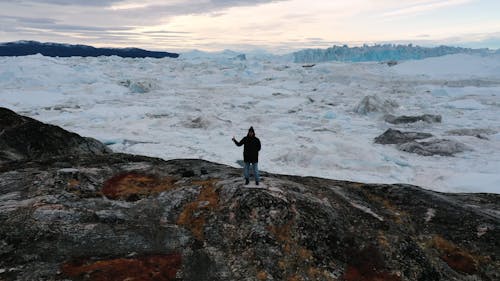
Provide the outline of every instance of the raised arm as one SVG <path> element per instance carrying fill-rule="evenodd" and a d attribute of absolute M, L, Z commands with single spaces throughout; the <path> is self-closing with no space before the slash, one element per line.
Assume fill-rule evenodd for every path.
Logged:
<path fill-rule="evenodd" d="M 245 138 L 244 138 L 239 142 L 233 137 L 232 139 L 234 143 L 238 146 L 242 146 L 244 143 Z"/>

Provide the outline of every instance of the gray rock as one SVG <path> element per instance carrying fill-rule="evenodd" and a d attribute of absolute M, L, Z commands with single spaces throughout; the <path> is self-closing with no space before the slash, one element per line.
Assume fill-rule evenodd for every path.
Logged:
<path fill-rule="evenodd" d="M 397 149 L 407 152 L 419 154 L 425 156 L 439 155 L 444 156 L 453 156 L 454 154 L 470 150 L 467 146 L 459 142 L 451 140 L 443 139 L 436 139 L 425 142 L 418 142 L 414 141 L 406 143 L 399 144 Z"/>
<path fill-rule="evenodd" d="M 388 60 L 386 64 L 390 67 L 394 66 L 398 64 L 398 62 L 394 60 L 390 60 L 389 62 Z"/>
<path fill-rule="evenodd" d="M 481 139 L 488 139 L 487 135 L 492 135 L 497 133 L 497 131 L 491 129 L 471 128 L 473 129 L 467 128 L 465 129 L 458 129 L 452 130 L 445 132 L 449 135 L 464 136 L 474 136 Z"/>
<path fill-rule="evenodd" d="M 384 120 L 389 123 L 394 124 L 399 124 L 414 123 L 420 121 L 430 123 L 440 123 L 442 119 L 441 115 L 435 115 L 427 114 L 416 116 L 396 116 L 388 114 L 384 116 Z"/>
<path fill-rule="evenodd" d="M 246 61 L 246 59 L 247 59 L 245 54 L 241 54 L 237 55 L 235 58 L 234 56 L 234 60 Z"/>
<path fill-rule="evenodd" d="M 0 164 L 6 162 L 13 161 L 43 159 L 44 158 L 65 155 L 97 155 L 110 153 L 112 151 L 97 140 L 90 138 L 82 137 L 75 133 L 68 132 L 57 126 L 45 124 L 28 117 L 18 115 L 14 112 L 8 109 L 0 107 Z"/>
<path fill-rule="evenodd" d="M 354 112 L 364 115 L 374 112 L 379 113 L 390 113 L 394 111 L 394 109 L 398 107 L 398 105 L 395 101 L 387 100 L 380 98 L 376 96 L 366 96 L 354 107 Z"/>
<path fill-rule="evenodd" d="M 142 94 L 147 93 L 156 88 L 156 84 L 151 81 L 141 81 L 123 80 L 125 81 L 120 81 L 119 84 L 128 88 L 129 88 L 130 92 L 133 93 L 137 93 Z"/>
<path fill-rule="evenodd" d="M 197 117 L 183 122 L 182 121 L 182 126 L 187 128 L 198 129 L 208 129 L 211 124 L 210 120 L 207 119 L 200 116 Z"/>
<path fill-rule="evenodd" d="M 375 138 L 375 143 L 384 144 L 399 144 L 406 143 L 419 139 L 424 139 L 432 137 L 432 134 L 428 133 L 414 132 L 404 132 L 390 128 L 387 130 L 381 135 Z"/>

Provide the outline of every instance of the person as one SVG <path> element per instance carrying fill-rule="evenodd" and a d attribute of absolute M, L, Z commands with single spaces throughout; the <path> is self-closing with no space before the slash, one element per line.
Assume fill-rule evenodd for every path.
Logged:
<path fill-rule="evenodd" d="M 261 148 L 261 144 L 259 139 L 255 136 L 255 132 L 253 128 L 254 127 L 250 127 L 247 134 L 242 140 L 238 142 L 233 135 L 232 141 L 238 146 L 244 145 L 243 155 L 244 157 L 244 171 L 245 185 L 249 185 L 249 179 L 250 165 L 252 165 L 256 185 L 259 185 L 258 157 L 259 152 Z"/>

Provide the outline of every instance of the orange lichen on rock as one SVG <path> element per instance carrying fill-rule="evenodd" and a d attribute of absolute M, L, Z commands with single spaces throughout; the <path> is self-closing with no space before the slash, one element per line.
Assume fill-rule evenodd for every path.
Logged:
<path fill-rule="evenodd" d="M 377 240 L 379 245 L 385 248 L 386 249 L 390 249 L 390 244 L 386 236 L 383 231 L 378 231 Z"/>
<path fill-rule="evenodd" d="M 303 280 L 305 275 L 311 278 L 312 274 L 316 279 L 311 280 L 328 280 L 321 275 L 316 273 L 313 268 L 314 260 L 313 252 L 310 250 L 300 245 L 292 231 L 293 221 L 278 226 L 274 225 L 268 226 L 268 230 L 273 234 L 276 239 L 281 245 L 284 255 L 283 259 L 278 261 L 277 264 L 278 268 L 282 270 L 286 280 Z"/>
<path fill-rule="evenodd" d="M 257 278 L 258 280 L 262 281 L 267 280 L 268 276 L 268 274 L 264 271 L 260 271 L 259 273 L 258 271 Z"/>
<path fill-rule="evenodd" d="M 161 281 L 171 281 L 176 280 L 176 275 L 181 266 L 182 258 L 180 254 L 171 254 L 169 255 L 154 255 L 137 258 L 121 258 L 89 262 L 90 261 L 70 262 L 66 263 L 61 266 L 61 272 L 65 277 L 74 278 L 80 280 L 103 281 L 121 281 L 125 280 L 144 281 L 154 280 Z"/>
<path fill-rule="evenodd" d="M 320 276 L 322 276 L 323 275 L 321 271 L 318 268 L 314 267 L 309 267 L 308 271 L 307 269 L 307 274 L 310 279 L 314 280 L 318 280 Z"/>
<path fill-rule="evenodd" d="M 194 184 L 203 186 L 202 187 L 196 200 L 185 205 L 183 210 L 177 220 L 177 224 L 187 227 L 193 234 L 196 239 L 200 241 L 204 240 L 204 225 L 205 227 L 207 213 L 214 210 L 218 205 L 219 196 L 214 185 L 218 180 L 208 180 L 206 181 L 201 181 L 193 182 Z"/>
<path fill-rule="evenodd" d="M 370 191 L 365 191 L 364 193 L 367 198 L 370 202 L 377 203 L 386 210 L 390 211 L 392 215 L 394 221 L 399 224 L 403 223 L 403 218 L 408 216 L 409 215 L 405 212 L 401 210 L 387 199 L 377 195 L 370 193 L 368 192 Z"/>
<path fill-rule="evenodd" d="M 304 280 L 299 276 L 297 275 L 294 275 L 290 276 L 285 280 L 290 281 L 300 281 Z"/>
<path fill-rule="evenodd" d="M 434 236 L 430 243 L 431 247 L 432 247 L 438 250 L 440 254 L 440 258 L 450 266 L 454 271 L 470 274 L 477 272 L 479 262 L 480 258 L 474 256 L 468 252 L 460 248 L 451 242 L 439 236 Z"/>
<path fill-rule="evenodd" d="M 320 268 L 314 267 L 310 267 L 307 271 L 307 277 L 310 278 L 305 280 L 316 280 L 333 281 L 337 281 L 337 279 L 334 279 L 327 271 L 319 269 Z"/>
<path fill-rule="evenodd" d="M 351 182 L 348 186 L 348 187 L 357 188 L 361 188 L 365 186 L 367 184 L 355 182 Z"/>
<path fill-rule="evenodd" d="M 118 199 L 132 201 L 136 201 L 143 197 L 154 194 L 173 189 L 175 188 L 175 179 L 171 177 L 167 177 L 161 178 L 151 175 L 132 172 L 117 175 L 105 181 L 102 192 L 108 199 Z"/>
<path fill-rule="evenodd" d="M 76 187 L 81 183 L 76 179 L 70 179 L 68 182 L 68 187 L 72 188 Z"/>
<path fill-rule="evenodd" d="M 268 227 L 268 229 L 276 238 L 279 242 L 290 242 L 291 238 L 291 225 L 292 224 L 289 223 L 279 226 L 272 225 Z"/>

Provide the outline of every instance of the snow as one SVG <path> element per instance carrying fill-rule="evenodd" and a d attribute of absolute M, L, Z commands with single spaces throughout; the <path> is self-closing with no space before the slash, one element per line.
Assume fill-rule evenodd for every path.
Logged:
<path fill-rule="evenodd" d="M 458 109 L 471 110 L 481 110 L 486 108 L 487 107 L 474 99 L 464 99 L 462 100 L 458 100 L 446 103 L 444 106 L 446 107 Z"/>
<path fill-rule="evenodd" d="M 392 67 L 378 63 L 354 63 L 326 62 L 307 68 L 280 57 L 248 55 L 246 60 L 234 59 L 240 53 L 225 51 L 214 55 L 192 53 L 177 59 L 126 59 L 115 57 L 81 58 L 49 58 L 38 55 L 23 57 L 0 57 L 0 105 L 32 117 L 105 142 L 115 151 L 147 155 L 166 159 L 181 158 L 200 158 L 239 167 L 236 161 L 242 158 L 242 148 L 235 147 L 230 138 L 241 139 L 252 125 L 263 145 L 260 157 L 260 169 L 270 172 L 322 177 L 363 182 L 392 183 L 408 183 L 439 191 L 456 192 L 500 192 L 500 134 L 492 134 L 483 139 L 472 136 L 447 136 L 449 130 L 482 128 L 500 132 L 500 56 L 453 55 L 416 61 L 406 61 Z M 416 155 L 397 150 L 395 146 L 374 144 L 373 139 L 390 127 L 399 130 L 431 133 L 438 138 L 451 139 L 472 148 L 453 157 Z M 373 112 L 367 115 L 357 113 L 353 110 L 368 95 L 400 105 L 392 110 L 394 115 L 440 114 L 444 117 L 442 123 L 417 123 L 392 125 L 383 121 L 383 113 Z"/>
<path fill-rule="evenodd" d="M 457 54 L 425 59 L 426 60 L 417 60 L 405 61 L 393 67 L 399 73 L 405 75 L 422 75 L 435 78 L 454 78 L 463 77 L 471 79 L 471 78 L 478 77 L 485 78 L 494 77 L 498 78 L 500 71 L 500 55 L 482 56 L 463 54 Z"/>

